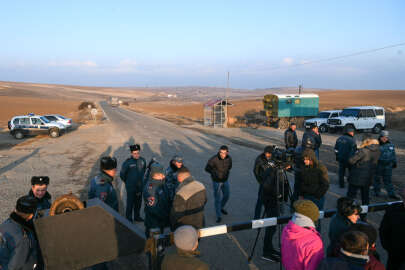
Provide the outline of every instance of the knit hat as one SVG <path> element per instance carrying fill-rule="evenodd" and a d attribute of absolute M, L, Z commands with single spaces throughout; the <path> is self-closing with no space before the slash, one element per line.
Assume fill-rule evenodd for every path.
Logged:
<path fill-rule="evenodd" d="M 388 139 L 389 135 L 389 132 L 385 130 L 384 130 L 380 132 L 380 137 L 387 137 Z"/>
<path fill-rule="evenodd" d="M 319 218 L 319 210 L 318 208 L 312 201 L 308 200 L 297 200 L 293 205 L 294 208 L 296 212 L 308 217 L 315 223 Z"/>
<path fill-rule="evenodd" d="M 28 214 L 32 214 L 36 212 L 38 202 L 36 198 L 32 197 L 33 196 L 25 195 L 27 196 L 23 196 L 18 199 L 16 205 L 16 210 L 19 212 Z"/>
<path fill-rule="evenodd" d="M 191 251 L 195 248 L 198 241 L 198 234 L 195 228 L 189 225 L 184 225 L 175 230 L 174 235 L 174 240 L 175 246 L 179 249 L 186 251 Z"/>
<path fill-rule="evenodd" d="M 163 166 L 156 162 L 152 164 L 151 163 L 150 171 L 150 175 L 153 176 L 155 174 L 165 174 L 165 172 Z"/>
<path fill-rule="evenodd" d="M 31 185 L 48 185 L 49 183 L 49 177 L 47 176 L 33 176 L 31 179 Z"/>

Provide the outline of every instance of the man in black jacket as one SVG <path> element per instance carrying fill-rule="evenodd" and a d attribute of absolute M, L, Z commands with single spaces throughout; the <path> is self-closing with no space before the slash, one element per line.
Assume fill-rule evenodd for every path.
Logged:
<path fill-rule="evenodd" d="M 346 170 L 350 168 L 349 165 L 348 161 L 355 153 L 357 149 L 357 146 L 353 137 L 354 137 L 354 128 L 350 127 L 346 129 L 346 133 L 338 138 L 335 144 L 334 150 L 335 148 L 336 159 L 339 163 L 339 184 L 340 188 L 344 188 L 345 184 L 344 183 L 344 178 Z"/>
<path fill-rule="evenodd" d="M 229 198 L 230 193 L 229 188 L 229 184 L 228 180 L 230 171 L 232 167 L 232 160 L 229 154 L 228 147 L 224 145 L 220 147 L 219 152 L 208 160 L 205 170 L 210 173 L 213 184 L 215 203 L 216 214 L 217 218 L 216 222 L 218 223 L 222 221 L 221 214 L 227 215 L 228 213 L 224 208 Z M 222 200 L 221 197 L 221 191 L 222 193 Z"/>
<path fill-rule="evenodd" d="M 302 150 L 309 149 L 307 148 L 312 149 L 315 153 L 318 160 L 319 160 L 319 149 L 322 144 L 322 139 L 317 126 L 316 123 L 311 123 L 310 129 L 306 131 L 303 135 L 302 142 Z"/>
<path fill-rule="evenodd" d="M 274 147 L 272 146 L 266 146 L 263 153 L 262 153 L 256 158 L 254 167 L 253 172 L 257 181 L 259 184 L 258 198 L 256 203 L 255 210 L 254 219 L 259 219 L 260 217 L 261 210 L 263 205 L 262 196 L 262 191 L 263 177 L 264 173 L 269 167 L 274 166 L 272 159 L 271 161 L 271 157 Z"/>
<path fill-rule="evenodd" d="M 383 247 L 388 253 L 387 270 L 392 270 L 403 269 L 399 266 L 405 266 L 405 253 L 403 249 L 405 241 L 405 233 L 404 229 L 405 219 L 405 203 L 398 206 L 388 208 L 382 220 L 379 230 L 381 243 Z M 399 194 L 404 203 L 405 201 L 405 189 L 403 189 Z"/>
<path fill-rule="evenodd" d="M 285 131 L 284 136 L 286 150 L 293 150 L 297 147 L 298 143 L 298 140 L 296 132 L 296 125 L 295 123 L 291 123 L 289 128 Z"/>

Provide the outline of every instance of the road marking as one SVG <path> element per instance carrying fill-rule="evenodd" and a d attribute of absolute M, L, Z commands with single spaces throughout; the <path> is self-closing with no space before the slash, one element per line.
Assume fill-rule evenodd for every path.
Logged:
<path fill-rule="evenodd" d="M 248 254 L 243 248 L 239 242 L 236 238 L 236 237 L 231 234 L 227 233 L 227 237 L 233 241 L 234 243 L 240 250 L 247 260 L 248 260 L 249 256 Z M 249 264 L 249 268 L 254 270 L 259 269 L 252 261 Z"/>

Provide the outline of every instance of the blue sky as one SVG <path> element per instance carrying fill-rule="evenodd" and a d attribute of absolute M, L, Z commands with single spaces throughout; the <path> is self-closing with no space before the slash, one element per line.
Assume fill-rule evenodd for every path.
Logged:
<path fill-rule="evenodd" d="M 338 1 L 242 1 L 92 1 L 75 0 L 65 1 L 21 1 L 3 1 L 0 5 L 0 80 L 106 86 L 181 86 L 190 85 L 213 86 L 226 86 L 226 71 L 231 72 L 231 86 L 237 88 L 262 88 L 284 86 L 295 86 L 302 83 L 306 87 L 354 89 L 405 89 L 405 45 L 368 54 L 315 64 L 293 66 L 301 63 L 343 55 L 405 42 L 405 2 L 400 0 Z"/>

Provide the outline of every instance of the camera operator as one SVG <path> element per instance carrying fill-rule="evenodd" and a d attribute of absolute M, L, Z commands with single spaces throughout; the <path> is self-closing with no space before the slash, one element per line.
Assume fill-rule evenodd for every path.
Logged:
<path fill-rule="evenodd" d="M 253 172 L 257 181 L 259 184 L 258 198 L 256 203 L 255 210 L 254 219 L 259 219 L 260 217 L 261 210 L 263 205 L 262 195 L 262 191 L 263 177 L 265 171 L 270 167 L 275 165 L 271 158 L 272 158 L 272 154 L 274 147 L 269 145 L 265 147 L 263 153 L 262 153 L 256 158 L 254 167 Z"/>
<path fill-rule="evenodd" d="M 283 177 L 284 170 L 290 169 L 291 165 L 287 165 L 283 168 L 284 165 L 278 165 L 275 163 L 270 163 L 271 165 L 266 170 L 263 174 L 262 193 L 262 199 L 265 209 L 265 217 L 276 217 L 280 215 L 280 205 L 283 201 L 287 202 L 288 198 L 288 194 L 289 188 L 288 180 Z M 273 237 L 276 231 L 276 226 L 269 226 L 271 227 L 266 227 L 263 248 L 263 254 L 262 258 L 269 261 L 276 262 L 280 262 L 281 255 L 279 250 L 276 250 L 273 246 Z M 277 168 L 277 166 L 282 166 L 281 168 Z"/>

